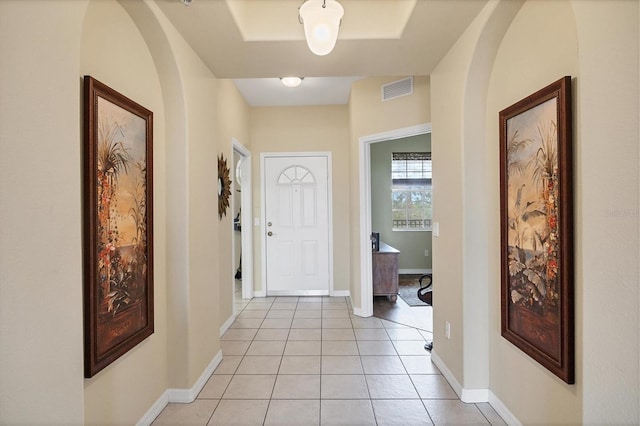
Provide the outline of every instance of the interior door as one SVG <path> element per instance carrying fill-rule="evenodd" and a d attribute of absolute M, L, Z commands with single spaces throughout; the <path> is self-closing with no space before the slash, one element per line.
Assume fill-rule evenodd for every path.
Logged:
<path fill-rule="evenodd" d="M 267 295 L 328 295 L 330 289 L 329 266 L 328 156 L 306 156 L 269 156 L 264 158 L 265 205 L 266 288 Z"/>

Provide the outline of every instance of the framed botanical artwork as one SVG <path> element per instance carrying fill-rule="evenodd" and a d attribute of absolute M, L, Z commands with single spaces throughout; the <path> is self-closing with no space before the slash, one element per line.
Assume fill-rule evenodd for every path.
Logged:
<path fill-rule="evenodd" d="M 93 376 L 154 332 L 153 286 L 153 113 L 90 76 L 84 76 L 84 165 L 83 169 L 84 221 L 84 342 L 85 378 Z"/>
<path fill-rule="evenodd" d="M 501 306 L 502 336 L 569 384 L 574 383 L 574 330 L 572 146 L 571 79 L 568 75 L 498 113 L 500 125 Z"/>

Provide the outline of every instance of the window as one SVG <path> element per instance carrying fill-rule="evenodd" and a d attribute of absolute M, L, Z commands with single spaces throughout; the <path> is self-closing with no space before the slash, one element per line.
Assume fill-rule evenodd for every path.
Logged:
<path fill-rule="evenodd" d="M 404 152 L 392 154 L 392 226 L 393 231 L 430 231 L 432 227 L 432 165 L 430 152 Z"/>

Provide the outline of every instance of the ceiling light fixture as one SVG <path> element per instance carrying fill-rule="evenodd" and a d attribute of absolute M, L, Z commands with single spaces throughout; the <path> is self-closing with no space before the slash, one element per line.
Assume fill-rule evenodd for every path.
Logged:
<path fill-rule="evenodd" d="M 305 36 L 309 49 L 315 54 L 321 56 L 326 55 L 332 51 L 336 43 L 339 29 L 344 12 L 343 7 L 336 0 L 306 0 L 299 8 L 299 22 L 304 25 Z"/>
<path fill-rule="evenodd" d="M 281 77 L 282 84 L 287 87 L 293 87 L 291 88 L 298 87 L 301 83 L 303 79 L 303 78 L 299 77 L 283 77 L 282 79 Z"/>

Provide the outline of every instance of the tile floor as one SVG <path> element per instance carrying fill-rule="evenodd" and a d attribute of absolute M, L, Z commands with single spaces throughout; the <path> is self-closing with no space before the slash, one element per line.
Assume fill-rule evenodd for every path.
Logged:
<path fill-rule="evenodd" d="M 155 421 L 153 425 L 377 425 L 484 424 L 505 424 L 489 404 L 466 404 L 461 402 L 423 348 L 426 339 L 431 340 L 431 333 L 374 317 L 364 318 L 353 316 L 347 300 L 342 297 L 268 297 L 239 302 L 237 319 L 220 340 L 224 358 L 194 402 L 190 404 L 169 404 Z"/>

